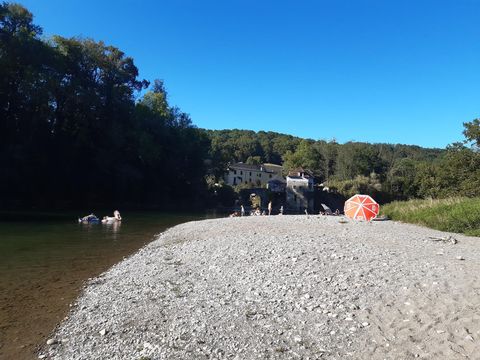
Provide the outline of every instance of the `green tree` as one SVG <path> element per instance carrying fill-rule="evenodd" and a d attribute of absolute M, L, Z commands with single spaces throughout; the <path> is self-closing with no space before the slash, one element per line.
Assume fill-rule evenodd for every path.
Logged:
<path fill-rule="evenodd" d="M 473 142 L 476 147 L 480 149 L 480 119 L 475 119 L 470 122 L 467 122 L 463 123 L 464 127 L 464 129 L 463 133 L 466 139 L 466 142 Z"/>
<path fill-rule="evenodd" d="M 284 156 L 284 170 L 286 171 L 291 170 L 297 168 L 301 168 L 308 169 L 314 171 L 315 175 L 319 177 L 324 178 L 325 161 L 317 146 L 315 146 L 315 142 L 308 140 L 301 140 L 294 153 L 288 150 Z"/>

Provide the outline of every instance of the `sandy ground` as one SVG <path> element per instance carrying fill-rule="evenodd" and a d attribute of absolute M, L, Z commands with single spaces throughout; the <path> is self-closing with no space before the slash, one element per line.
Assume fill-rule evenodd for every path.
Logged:
<path fill-rule="evenodd" d="M 38 357 L 56 359 L 396 359 L 480 359 L 480 239 L 444 233 L 415 226 L 387 221 L 368 223 L 344 222 L 338 217 L 306 216 L 273 216 L 206 220 L 179 225 L 160 235 L 158 239 L 89 283 L 68 317 L 59 327 Z M 436 241 L 429 237 L 445 237 L 453 235 L 459 243 Z"/>

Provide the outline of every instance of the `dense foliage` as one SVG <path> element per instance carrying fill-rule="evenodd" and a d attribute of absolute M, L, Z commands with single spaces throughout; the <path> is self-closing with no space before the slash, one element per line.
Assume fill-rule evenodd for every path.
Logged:
<path fill-rule="evenodd" d="M 331 189 L 347 197 L 357 193 L 366 193 L 372 195 L 381 202 L 419 198 L 443 198 L 453 196 L 464 196 L 471 197 L 480 196 L 480 120 L 476 119 L 471 122 L 464 123 L 465 142 L 452 144 L 445 149 L 429 149 L 411 145 L 373 144 L 354 142 L 339 144 L 334 141 L 303 139 L 273 132 L 234 130 L 206 131 L 211 141 L 210 154 L 213 172 L 220 177 L 228 162 L 239 161 L 250 163 L 272 162 L 283 165 L 285 170 L 301 167 L 313 170 L 318 183 L 323 183 Z"/>
<path fill-rule="evenodd" d="M 151 205 L 167 207 L 197 204 L 212 206 L 221 203 L 226 206 L 235 196 L 232 189 L 218 186 L 229 162 L 284 164 L 285 171 L 300 167 L 312 170 L 318 183 L 323 183 L 331 190 L 347 196 L 358 192 L 372 194 L 380 203 L 400 199 L 459 196 L 473 197 L 480 196 L 480 123 L 478 119 L 465 124 L 465 142 L 453 144 L 446 149 L 427 149 L 416 146 L 351 142 L 340 144 L 334 141 L 304 139 L 274 132 L 238 130 L 202 130 L 195 127 L 187 114 L 169 104 L 163 81 L 155 80 L 153 84 L 138 78 L 138 70 L 133 60 L 117 48 L 90 39 L 55 37 L 42 39 L 42 29 L 33 23 L 33 15 L 20 4 L 1 3 L 0 12 L 0 207 L 40 206 L 45 207 L 80 207 L 88 204 L 113 206 L 129 204 L 144 207 Z"/>
<path fill-rule="evenodd" d="M 282 134 L 261 131 L 257 133 L 243 130 L 227 130 L 215 131 L 206 131 L 211 140 L 210 155 L 216 165 L 215 170 L 219 176 L 229 161 L 240 161 L 248 163 L 254 163 L 271 162 L 284 165 L 285 170 L 302 167 L 313 171 L 317 181 L 346 196 L 352 195 L 359 192 L 373 195 L 382 202 L 394 199 L 403 199 L 425 195 L 419 189 L 422 170 L 442 161 L 446 151 L 438 149 L 427 149 L 416 146 L 384 144 L 372 144 L 356 142 L 349 142 L 345 144 L 339 144 L 333 141 L 303 139 Z"/>
<path fill-rule="evenodd" d="M 84 204 L 113 204 L 117 203 L 148 204 L 177 204 L 192 199 L 203 190 L 204 159 L 208 150 L 208 138 L 193 126 L 188 115 L 169 105 L 163 83 L 157 80 L 138 102 L 135 96 L 149 85 L 147 81 L 138 79 L 138 71 L 132 59 L 116 48 L 89 39 L 54 37 L 47 40 L 41 39 L 42 29 L 32 23 L 32 14 L 20 5 L 4 3 L 0 5 L 0 172 L 0 200 L 5 207 L 25 204 L 44 206 L 80 206 Z"/>

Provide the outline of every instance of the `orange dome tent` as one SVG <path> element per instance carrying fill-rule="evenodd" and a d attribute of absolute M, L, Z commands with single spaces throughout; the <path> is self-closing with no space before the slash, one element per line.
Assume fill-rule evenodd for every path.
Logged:
<path fill-rule="evenodd" d="M 378 215 L 379 211 L 379 206 L 377 202 L 373 198 L 368 195 L 363 195 L 357 194 L 352 197 L 345 202 L 344 211 L 345 215 L 352 219 L 359 220 L 363 220 L 370 221 Z"/>

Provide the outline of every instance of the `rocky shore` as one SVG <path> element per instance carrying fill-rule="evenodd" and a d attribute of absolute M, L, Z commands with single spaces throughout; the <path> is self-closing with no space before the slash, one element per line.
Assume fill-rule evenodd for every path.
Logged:
<path fill-rule="evenodd" d="M 356 223 L 332 216 L 265 216 L 207 220 L 182 224 L 162 233 L 158 239 L 88 283 L 82 295 L 72 307 L 71 312 L 39 354 L 39 358 L 54 359 L 371 359 L 478 359 L 480 344 L 480 239 L 440 232 L 411 225 L 391 222 Z"/>

